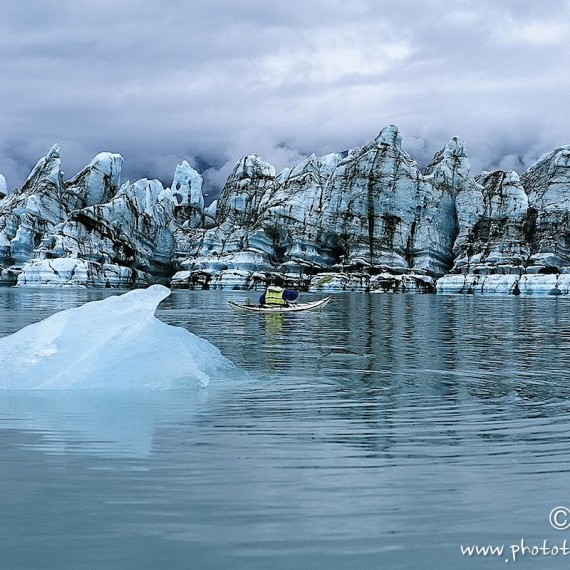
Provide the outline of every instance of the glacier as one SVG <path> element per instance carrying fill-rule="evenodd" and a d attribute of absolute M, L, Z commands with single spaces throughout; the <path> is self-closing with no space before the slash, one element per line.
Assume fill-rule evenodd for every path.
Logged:
<path fill-rule="evenodd" d="M 233 368 L 233 364 L 211 343 L 182 328 L 169 325 L 156 318 L 154 314 L 159 303 L 170 295 L 170 290 L 162 285 L 154 285 L 146 289 L 139 289 L 62 311 L 0 339 L 0 389 L 34 390 L 53 389 L 174 389 L 208 384 L 211 378 Z"/>
<path fill-rule="evenodd" d="M 390 124 L 364 146 L 322 156 L 312 155 L 280 171 L 255 153 L 239 158 L 215 201 L 206 206 L 202 176 L 186 160 L 177 165 L 169 188 L 157 180 L 142 179 L 121 184 L 122 156 L 103 151 L 70 180 L 65 180 L 61 167 L 60 149 L 56 144 L 37 164 L 22 187 L 0 200 L 0 285 L 28 287 L 145 287 L 157 283 L 177 288 L 204 289 L 262 289 L 278 274 L 288 285 L 311 291 L 324 275 L 331 277 L 322 291 L 487 293 L 568 295 L 570 280 L 570 146 L 562 146 L 542 156 L 524 172 L 495 170 L 473 175 L 464 143 L 453 136 L 423 169 L 403 147 L 398 127 Z M 0 177 L 0 198 L 4 186 Z"/>

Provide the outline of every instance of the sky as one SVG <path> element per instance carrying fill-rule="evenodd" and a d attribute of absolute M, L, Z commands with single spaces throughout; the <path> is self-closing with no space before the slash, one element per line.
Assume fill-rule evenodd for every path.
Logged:
<path fill-rule="evenodd" d="M 122 179 L 157 178 L 170 185 L 176 165 L 186 159 L 204 174 L 207 191 L 215 194 L 242 155 L 256 153 L 279 169 L 291 166 L 313 152 L 319 155 L 365 145 L 387 124 L 400 127 L 404 148 L 423 166 L 453 135 L 465 143 L 473 173 L 496 168 L 524 171 L 538 156 L 570 142 L 570 114 L 567 109 L 570 83 L 570 0 L 122 0 L 1 0 L 0 9 L 0 173 L 5 176 L 9 190 L 22 185 L 34 164 L 57 142 L 61 147 L 62 168 L 69 179 L 101 151 L 117 152 L 125 158 Z"/>

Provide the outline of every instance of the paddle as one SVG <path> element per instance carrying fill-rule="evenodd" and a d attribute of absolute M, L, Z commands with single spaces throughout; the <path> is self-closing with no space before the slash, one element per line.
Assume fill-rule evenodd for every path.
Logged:
<path fill-rule="evenodd" d="M 319 280 L 314 286 L 317 287 L 319 287 L 329 282 L 333 279 L 333 276 L 331 275 L 327 275 Z"/>

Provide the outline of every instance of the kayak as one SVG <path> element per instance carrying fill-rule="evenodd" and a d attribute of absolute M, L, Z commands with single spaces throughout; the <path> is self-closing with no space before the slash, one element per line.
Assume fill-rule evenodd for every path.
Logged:
<path fill-rule="evenodd" d="M 272 306 L 266 305 L 244 305 L 231 301 L 227 301 L 234 309 L 248 311 L 264 313 L 281 313 L 296 312 L 322 309 L 331 299 L 330 295 L 326 298 L 312 302 L 291 304 L 287 306 L 279 305 Z"/>
<path fill-rule="evenodd" d="M 280 313 L 297 312 L 311 310 L 317 310 L 323 308 L 331 299 L 330 295 L 326 298 L 312 302 L 291 304 L 287 306 L 279 305 L 272 306 L 266 305 L 245 305 L 229 301 L 228 302 L 234 309 L 248 311 L 266 313 Z"/>

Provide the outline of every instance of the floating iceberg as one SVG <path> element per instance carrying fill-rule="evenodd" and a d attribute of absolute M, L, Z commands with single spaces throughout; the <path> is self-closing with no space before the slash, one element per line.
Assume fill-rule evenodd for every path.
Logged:
<path fill-rule="evenodd" d="M 157 305 L 170 294 L 170 289 L 160 285 L 155 285 L 147 289 L 131 291 L 125 294 L 87 303 L 80 307 L 62 311 L 6 337 L 0 339 L 0 389 L 142 388 L 169 389 L 208 383 L 211 376 L 234 366 L 214 345 L 182 328 L 168 325 L 154 316 Z"/>

